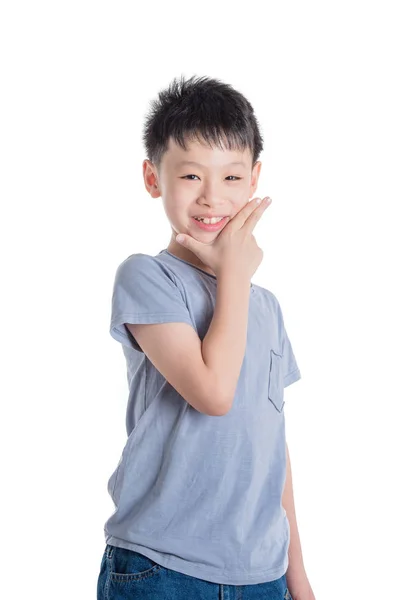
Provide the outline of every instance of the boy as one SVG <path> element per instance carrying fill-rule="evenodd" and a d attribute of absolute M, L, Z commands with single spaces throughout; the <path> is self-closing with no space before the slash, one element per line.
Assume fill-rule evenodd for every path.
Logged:
<path fill-rule="evenodd" d="M 98 599 L 127 598 L 203 599 L 242 598 L 313 600 L 303 564 L 295 517 L 285 434 L 284 388 L 301 377 L 285 328 L 279 301 L 269 290 L 250 282 L 264 255 L 251 232 L 271 201 L 248 202 L 256 190 L 261 167 L 262 138 L 252 106 L 236 89 L 213 78 L 174 79 L 168 89 L 160 93 L 146 120 L 143 139 L 148 158 L 143 163 L 144 184 L 152 199 L 161 197 L 172 231 L 169 245 L 155 256 L 138 253 L 127 257 L 117 268 L 112 297 L 111 336 L 120 342 L 127 362 L 129 393 L 126 421 L 128 438 L 120 460 L 107 485 L 116 509 L 104 526 L 106 544 L 98 581 Z"/>

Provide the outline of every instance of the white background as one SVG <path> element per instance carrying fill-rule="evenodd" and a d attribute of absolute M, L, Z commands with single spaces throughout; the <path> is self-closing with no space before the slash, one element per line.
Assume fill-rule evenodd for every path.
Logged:
<path fill-rule="evenodd" d="M 303 379 L 286 389 L 286 422 L 298 523 L 307 573 L 317 600 L 398 598 L 399 478 L 399 206 L 400 124 L 399 65 L 400 47 L 395 2 L 258 2 L 167 3 L 73 2 L 3 2 L 0 10 L 1 110 L 1 329 L 2 589 L 7 600 L 37 596 L 43 599 L 95 598 L 97 578 L 104 547 L 103 525 L 115 508 L 105 486 L 120 457 L 126 439 L 125 411 L 128 392 L 122 348 L 109 334 L 112 283 L 118 264 L 133 252 L 155 254 L 167 246 L 171 234 L 160 199 L 153 200 L 145 190 L 142 175 L 143 148 L 141 142 L 143 120 L 151 99 L 176 76 L 207 75 L 232 84 L 252 102 L 264 136 L 263 166 L 257 194 L 274 200 L 254 233 L 265 257 L 252 281 L 271 290 L 279 300 Z"/>

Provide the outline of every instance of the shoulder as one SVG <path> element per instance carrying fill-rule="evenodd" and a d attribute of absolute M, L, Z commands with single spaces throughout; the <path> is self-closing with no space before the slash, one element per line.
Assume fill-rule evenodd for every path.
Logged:
<path fill-rule="evenodd" d="M 176 284 L 175 277 L 171 269 L 158 257 L 142 253 L 136 253 L 129 256 L 118 265 L 116 272 L 116 278 L 121 279 L 126 277 L 130 278 L 135 277 L 142 277 L 146 279 L 158 279 L 167 281 Z"/>
<path fill-rule="evenodd" d="M 279 313 L 280 309 L 280 305 L 278 300 L 275 294 L 270 290 L 264 287 L 259 285 L 253 284 L 256 289 L 258 293 L 257 296 L 261 298 L 263 305 L 271 311 L 275 313 Z"/>

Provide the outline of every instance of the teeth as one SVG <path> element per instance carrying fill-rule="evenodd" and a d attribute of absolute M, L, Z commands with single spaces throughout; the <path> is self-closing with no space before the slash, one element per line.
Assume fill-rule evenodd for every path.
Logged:
<path fill-rule="evenodd" d="M 210 219 L 205 218 L 201 218 L 195 217 L 196 219 L 202 221 L 207 224 L 214 224 L 222 220 L 225 217 L 214 217 Z"/>

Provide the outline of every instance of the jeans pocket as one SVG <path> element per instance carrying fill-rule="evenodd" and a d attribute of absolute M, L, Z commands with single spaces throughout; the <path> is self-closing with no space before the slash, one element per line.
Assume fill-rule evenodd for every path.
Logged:
<path fill-rule="evenodd" d="M 150 558 L 135 551 L 120 547 L 110 546 L 108 554 L 110 562 L 110 577 L 111 581 L 122 583 L 137 581 L 142 581 L 152 577 L 162 570 L 163 567 Z"/>
<path fill-rule="evenodd" d="M 278 411 L 281 412 L 285 404 L 284 397 L 283 372 L 283 364 L 282 355 L 271 348 L 270 355 L 270 366 L 268 390 L 268 395 L 269 399 Z"/>

